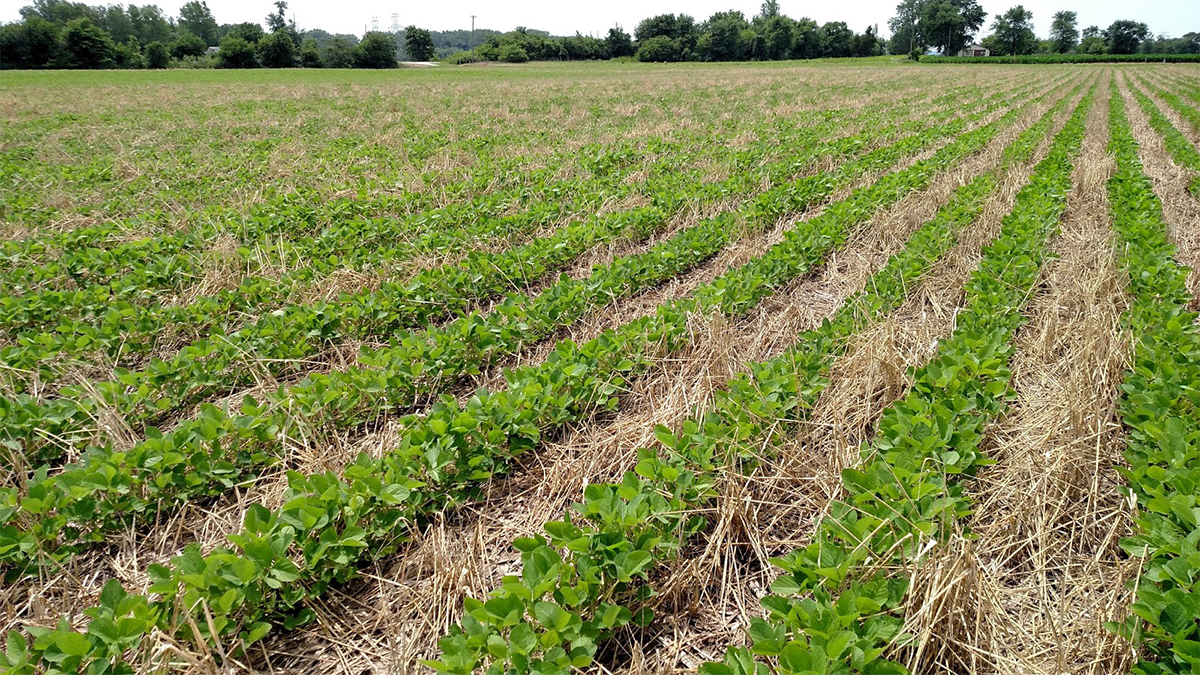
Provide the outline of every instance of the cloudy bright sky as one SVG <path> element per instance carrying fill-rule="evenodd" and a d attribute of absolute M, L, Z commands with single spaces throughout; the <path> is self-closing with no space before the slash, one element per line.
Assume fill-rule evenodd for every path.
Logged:
<path fill-rule="evenodd" d="M 610 0 L 599 2 L 577 2 L 558 0 L 489 1 L 485 0 L 440 0 L 417 2 L 394 0 L 290 0 L 289 6 L 301 28 L 321 28 L 333 32 L 361 34 L 374 15 L 385 30 L 391 23 L 391 14 L 398 13 L 401 26 L 412 24 L 435 30 L 470 28 L 470 14 L 477 14 L 476 27 L 506 30 L 519 26 L 541 29 L 556 34 L 603 34 L 616 23 L 631 31 L 642 18 L 661 13 L 687 13 L 701 21 L 717 11 L 740 10 L 749 17 L 757 13 L 761 0 Z M 1146 22 L 1153 33 L 1175 37 L 1191 31 L 1200 31 L 1200 3 L 1196 0 L 1023 0 L 1022 4 L 1033 12 L 1036 31 L 1043 38 L 1048 31 L 1052 13 L 1063 9 L 1077 11 L 1081 28 L 1094 24 L 1103 28 L 1119 18 Z M 878 23 L 883 33 L 888 34 L 886 22 L 893 14 L 898 0 L 850 0 L 843 2 L 780 0 L 782 12 L 796 18 L 807 16 L 819 22 L 844 21 L 857 31 Z M 262 20 L 272 8 L 270 0 L 206 0 L 220 24 Z M 993 16 L 1019 3 L 1013 0 L 980 0 L 989 15 L 983 35 L 988 33 Z M 18 20 L 23 0 L 0 0 L 0 21 Z M 169 14 L 176 15 L 182 0 L 157 3 Z M 86 0 L 91 4 L 102 4 L 105 0 Z"/>

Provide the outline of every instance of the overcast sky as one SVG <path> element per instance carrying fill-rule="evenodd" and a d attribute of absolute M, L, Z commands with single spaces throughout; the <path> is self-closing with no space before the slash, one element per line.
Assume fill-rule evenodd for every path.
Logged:
<path fill-rule="evenodd" d="M 435 30 L 470 28 L 472 14 L 477 15 L 476 27 L 507 31 L 519 25 L 548 31 L 557 35 L 581 33 L 601 35 L 617 23 L 630 32 L 642 18 L 663 13 L 687 13 L 701 21 L 717 11 L 733 9 L 742 11 L 749 18 L 757 12 L 762 0 L 609 0 L 598 2 L 581 2 L 569 0 L 438 0 L 418 2 L 395 0 L 290 0 L 289 5 L 299 26 L 360 35 L 375 15 L 384 30 L 391 26 L 393 13 L 398 13 L 400 26 L 412 24 Z M 1023 5 L 1034 13 L 1035 29 L 1040 37 L 1045 37 L 1053 13 L 1064 9 L 1078 12 L 1080 29 L 1092 25 L 1104 27 L 1120 18 L 1146 22 L 1153 33 L 1175 37 L 1200 29 L 1200 0 L 1023 0 Z M 780 0 L 782 12 L 795 18 L 809 17 L 819 22 L 844 21 L 858 33 L 871 24 L 879 24 L 883 34 L 888 35 L 887 22 L 899 0 L 848 0 L 843 2 Z M 261 22 L 272 7 L 271 0 L 206 0 L 219 23 Z M 993 16 L 1018 3 L 1014 0 L 980 0 L 989 15 L 982 35 L 988 34 Z M 29 0 L 0 0 L 0 21 L 19 20 L 18 9 Z M 167 14 L 176 15 L 183 0 L 157 3 Z M 87 0 L 89 4 L 105 4 L 105 0 Z"/>

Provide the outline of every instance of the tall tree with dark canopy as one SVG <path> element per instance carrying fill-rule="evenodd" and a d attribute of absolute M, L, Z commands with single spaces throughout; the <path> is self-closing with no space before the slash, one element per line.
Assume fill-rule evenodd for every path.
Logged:
<path fill-rule="evenodd" d="M 1146 24 L 1129 20 L 1118 20 L 1102 33 L 1108 48 L 1109 52 L 1113 54 L 1130 54 L 1137 53 L 1140 43 L 1150 37 L 1150 32 Z"/>
<path fill-rule="evenodd" d="M 249 22 L 244 22 L 228 27 L 228 30 L 223 37 L 233 37 L 241 39 L 251 44 L 256 44 L 261 40 L 265 33 L 260 24 Z"/>
<path fill-rule="evenodd" d="M 275 12 L 268 15 L 266 19 L 269 30 L 273 33 L 285 33 L 293 43 L 293 47 L 298 47 L 300 43 L 300 35 L 294 21 L 289 21 L 286 17 L 286 12 L 288 8 L 288 3 L 283 0 L 277 0 L 274 4 L 276 8 Z"/>
<path fill-rule="evenodd" d="M 169 65 L 170 55 L 166 46 L 161 42 L 156 41 L 146 45 L 145 52 L 146 67 L 152 69 L 165 69 Z"/>
<path fill-rule="evenodd" d="M 746 46 L 742 32 L 751 26 L 740 11 L 718 12 L 708 19 L 704 27 L 707 37 L 707 53 L 703 56 L 712 61 L 737 61 L 744 60 L 747 56 Z"/>
<path fill-rule="evenodd" d="M 170 53 L 177 59 L 182 59 L 188 57 L 197 57 L 204 54 L 208 46 L 203 39 L 189 32 L 183 32 L 179 36 L 170 46 Z"/>
<path fill-rule="evenodd" d="M 135 5 L 129 5 L 127 11 L 134 30 L 134 33 L 141 43 L 148 45 L 153 42 L 159 42 L 165 45 L 171 41 L 172 33 L 172 27 L 157 5 L 146 5 L 139 7 Z"/>
<path fill-rule="evenodd" d="M 611 57 L 615 58 L 632 56 L 636 53 L 631 36 L 620 27 L 612 27 L 609 31 L 605 40 Z"/>
<path fill-rule="evenodd" d="M 87 18 L 80 18 L 69 22 L 62 34 L 62 48 L 64 64 L 69 68 L 90 69 L 110 67 L 112 63 L 115 47 L 109 35 Z"/>
<path fill-rule="evenodd" d="M 822 56 L 829 58 L 837 58 L 848 57 L 852 55 L 855 33 L 843 22 L 827 22 L 821 29 L 823 37 L 823 51 Z"/>
<path fill-rule="evenodd" d="M 946 55 L 955 54 L 975 39 L 975 34 L 984 23 L 987 14 L 980 6 L 976 0 L 932 0 L 922 7 L 918 30 L 928 45 L 937 47 Z"/>
<path fill-rule="evenodd" d="M 393 36 L 382 32 L 368 32 L 355 50 L 355 66 L 362 68 L 373 68 L 377 69 L 397 67 L 396 46 Z"/>
<path fill-rule="evenodd" d="M 296 66 L 297 58 L 297 50 L 289 32 L 285 29 L 265 35 L 257 44 L 258 60 L 264 68 L 291 68 Z"/>
<path fill-rule="evenodd" d="M 218 67 L 234 69 L 257 68 L 258 62 L 254 45 L 239 37 L 227 37 L 222 40 L 217 56 Z"/>
<path fill-rule="evenodd" d="M 1050 30 L 1050 40 L 1056 53 L 1064 54 L 1072 51 L 1078 46 L 1080 34 L 1077 25 L 1077 13 L 1072 11 L 1059 11 L 1054 14 Z"/>
<path fill-rule="evenodd" d="M 792 51 L 790 58 L 803 59 L 819 58 L 823 53 L 825 48 L 824 41 L 825 36 L 820 26 L 812 18 L 805 17 L 794 22 L 793 30 Z"/>
<path fill-rule="evenodd" d="M 896 8 L 896 15 L 889 20 L 889 26 L 892 32 L 890 47 L 892 53 L 899 54 L 909 53 L 915 49 L 923 50 L 930 44 L 919 31 L 922 12 L 929 0 L 903 0 Z"/>
<path fill-rule="evenodd" d="M 180 28 L 198 37 L 204 41 L 206 46 L 216 46 L 218 42 L 218 34 L 219 26 L 212 13 L 205 2 L 198 0 L 193 0 L 184 4 L 180 9 L 179 24 Z"/>
<path fill-rule="evenodd" d="M 405 50 L 409 59 L 413 61 L 432 61 L 436 54 L 433 38 L 429 31 L 410 25 L 405 30 Z"/>
<path fill-rule="evenodd" d="M 23 22 L 0 26 L 0 66 L 7 68 L 19 68 L 23 69 L 44 68 L 58 60 L 60 27 L 39 16 L 26 16 Z"/>
<path fill-rule="evenodd" d="M 1031 53 L 1037 47 L 1037 39 L 1033 29 L 1033 14 L 1021 5 L 1017 5 L 1006 12 L 997 16 L 992 26 L 998 43 L 1002 46 L 1006 54 L 1012 56 Z"/>

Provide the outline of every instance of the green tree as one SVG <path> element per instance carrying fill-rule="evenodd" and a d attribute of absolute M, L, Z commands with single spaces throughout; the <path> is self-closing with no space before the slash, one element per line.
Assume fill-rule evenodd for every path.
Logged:
<path fill-rule="evenodd" d="M 975 34 L 984 23 L 987 13 L 981 8 L 976 0 L 931 0 L 922 7 L 918 32 L 929 46 L 936 46 L 946 55 L 957 53 L 974 39 Z"/>
<path fill-rule="evenodd" d="M 924 50 L 928 43 L 919 32 L 921 15 L 928 0 L 903 0 L 896 8 L 896 15 L 889 20 L 889 24 L 892 34 L 890 45 L 891 52 L 897 54 L 908 53 L 915 49 Z"/>
<path fill-rule="evenodd" d="M 102 27 L 120 48 L 130 37 L 136 37 L 133 23 L 130 17 L 121 5 L 110 5 L 104 9 Z"/>
<path fill-rule="evenodd" d="M 255 46 L 240 37 L 226 37 L 221 43 L 217 56 L 218 68 L 237 69 L 255 68 L 259 65 L 257 60 Z"/>
<path fill-rule="evenodd" d="M 170 51 L 173 57 L 177 59 L 182 59 L 189 56 L 196 57 L 203 55 L 206 51 L 208 46 L 202 38 L 191 33 L 185 32 L 180 35 L 170 46 Z"/>
<path fill-rule="evenodd" d="M 1075 50 L 1079 43 L 1079 31 L 1077 25 L 1077 13 L 1072 11 L 1059 11 L 1054 14 L 1050 30 L 1050 40 L 1053 50 L 1057 53 L 1064 54 Z"/>
<path fill-rule="evenodd" d="M 147 5 L 139 7 L 135 5 L 129 5 L 127 11 L 134 30 L 134 33 L 142 44 L 148 44 L 157 41 L 166 44 L 172 40 L 173 29 L 159 7 L 155 5 Z"/>
<path fill-rule="evenodd" d="M 829 22 L 822 26 L 823 44 L 822 56 L 829 58 L 839 58 L 852 56 L 855 33 L 843 22 Z"/>
<path fill-rule="evenodd" d="M 673 50 L 676 56 L 675 60 L 688 60 L 694 57 L 695 50 L 699 39 L 699 28 L 693 18 L 688 15 L 663 14 L 651 17 L 642 21 L 634 31 L 634 35 L 640 48 L 644 41 L 657 37 L 666 37 L 674 41 Z M 663 51 L 660 43 L 651 50 L 661 56 Z"/>
<path fill-rule="evenodd" d="M 1149 38 L 1151 34 L 1146 24 L 1129 20 L 1118 20 L 1113 23 L 1102 33 L 1110 54 L 1137 54 L 1140 43 Z"/>
<path fill-rule="evenodd" d="M 646 62 L 674 62 L 680 60 L 679 50 L 676 40 L 664 35 L 657 35 L 640 41 L 639 47 L 636 56 L 639 61 Z"/>
<path fill-rule="evenodd" d="M 405 30 L 405 49 L 409 59 L 413 61 L 432 61 L 435 57 L 436 51 L 431 33 L 427 30 L 410 25 Z"/>
<path fill-rule="evenodd" d="M 882 41 L 876 36 L 876 27 L 870 26 L 861 34 L 855 35 L 852 44 L 852 51 L 851 56 L 858 57 L 864 57 L 877 56 L 883 54 Z"/>
<path fill-rule="evenodd" d="M 759 43 L 759 52 L 755 56 L 762 60 L 780 60 L 790 58 L 794 49 L 795 40 L 796 22 L 787 16 L 778 15 L 768 18 L 760 18 L 756 20 L 756 30 L 761 36 Z"/>
<path fill-rule="evenodd" d="M 167 47 L 161 42 L 156 41 L 146 45 L 145 52 L 146 67 L 152 69 L 164 69 L 169 65 L 170 59 L 170 54 Z"/>
<path fill-rule="evenodd" d="M 1096 26 L 1089 26 L 1082 31 L 1082 39 L 1078 48 L 1079 53 L 1098 55 L 1107 53 L 1108 47 L 1102 35 L 1102 31 Z"/>
<path fill-rule="evenodd" d="M 790 57 L 798 59 L 812 59 L 821 57 L 825 49 L 825 34 L 821 27 L 812 19 L 805 17 L 794 22 L 792 50 Z"/>
<path fill-rule="evenodd" d="M 126 41 L 115 45 L 114 59 L 115 63 L 118 68 L 132 69 L 142 69 L 146 67 L 146 61 L 143 55 L 140 44 L 135 36 L 130 35 Z"/>
<path fill-rule="evenodd" d="M 98 26 L 104 23 L 103 8 L 93 7 L 80 2 L 72 2 L 68 0 L 34 0 L 33 4 L 21 8 L 20 13 L 23 18 L 37 16 L 49 22 L 62 27 L 75 20 L 85 18 Z"/>
<path fill-rule="evenodd" d="M 322 59 L 324 67 L 329 68 L 350 68 L 354 66 L 355 62 L 355 57 L 354 46 L 345 38 L 338 36 L 334 36 L 322 52 Z"/>
<path fill-rule="evenodd" d="M 260 24 L 249 22 L 245 22 L 231 26 L 223 37 L 230 37 L 239 38 L 251 44 L 256 44 L 264 37 L 265 33 Z"/>
<path fill-rule="evenodd" d="M 288 26 L 288 21 L 286 17 L 286 12 L 288 8 L 288 3 L 283 0 L 276 0 L 274 4 L 276 11 L 268 14 L 266 18 L 267 26 L 270 32 L 279 32 L 285 30 Z"/>
<path fill-rule="evenodd" d="M 113 63 L 115 46 L 110 37 L 88 18 L 78 18 L 67 23 L 62 34 L 62 47 L 63 65 L 68 68 L 92 69 L 110 67 Z"/>
<path fill-rule="evenodd" d="M 780 16 L 781 13 L 778 0 L 764 0 L 760 7 L 759 16 L 765 19 L 769 19 L 775 17 Z"/>
<path fill-rule="evenodd" d="M 636 53 L 633 43 L 632 37 L 620 27 L 612 27 L 609 31 L 605 40 L 611 58 L 615 58 L 632 56 Z"/>
<path fill-rule="evenodd" d="M 323 67 L 323 63 L 319 47 L 315 39 L 309 38 L 303 40 L 299 52 L 299 58 L 300 66 L 306 68 L 319 68 Z"/>
<path fill-rule="evenodd" d="M 354 64 L 360 68 L 397 68 L 396 45 L 393 35 L 380 32 L 368 32 L 355 50 Z"/>
<path fill-rule="evenodd" d="M 60 27 L 38 15 L 29 15 L 21 22 L 10 24 L 0 27 L 0 68 L 14 68 L 25 69 L 46 68 L 58 62 L 60 57 Z"/>
<path fill-rule="evenodd" d="M 296 48 L 291 36 L 285 29 L 264 36 L 257 44 L 258 59 L 260 64 L 266 68 L 290 68 L 296 66 Z"/>
<path fill-rule="evenodd" d="M 1033 14 L 1021 5 L 1017 5 L 1006 12 L 997 16 L 992 25 L 993 30 L 999 44 L 1003 45 L 1004 51 L 1007 55 L 1022 55 L 1031 53 L 1037 48 L 1037 39 L 1033 29 Z"/>
<path fill-rule="evenodd" d="M 747 46 L 743 38 L 743 32 L 751 26 L 740 11 L 729 11 L 715 13 L 706 23 L 704 27 L 704 32 L 707 38 L 706 43 L 707 47 L 704 56 L 707 60 L 716 61 L 739 61 L 747 59 Z"/>
<path fill-rule="evenodd" d="M 204 0 L 191 0 L 183 5 L 180 9 L 179 22 L 179 27 L 203 40 L 206 46 L 216 46 L 218 42 L 218 24 Z"/>
<path fill-rule="evenodd" d="M 524 48 L 517 44 L 513 43 L 507 43 L 500 48 L 498 60 L 508 63 L 524 63 L 530 60 L 529 55 Z"/>
<path fill-rule="evenodd" d="M 294 21 L 289 21 L 286 17 L 286 12 L 288 8 L 288 3 L 283 0 L 277 0 L 274 4 L 276 11 L 269 14 L 266 18 L 269 30 L 273 33 L 282 33 L 288 36 L 293 42 L 293 47 L 298 47 L 301 41 L 299 33 Z"/>

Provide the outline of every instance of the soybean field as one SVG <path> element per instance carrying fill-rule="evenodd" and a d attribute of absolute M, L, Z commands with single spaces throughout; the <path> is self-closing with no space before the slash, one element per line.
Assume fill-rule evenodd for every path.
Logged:
<path fill-rule="evenodd" d="M 0 649 L 2 673 L 679 674 L 683 675 L 1193 673 L 1200 663 L 1200 69 L 1198 64 L 937 65 L 869 63 L 487 65 L 386 71 L 7 72 L 0 80 Z"/>

